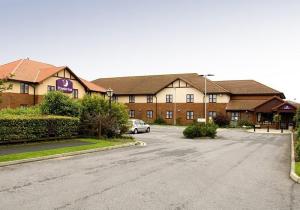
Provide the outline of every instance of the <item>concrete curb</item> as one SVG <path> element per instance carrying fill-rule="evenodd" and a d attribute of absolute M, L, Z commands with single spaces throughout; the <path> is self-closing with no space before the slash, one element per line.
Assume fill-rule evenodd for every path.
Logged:
<path fill-rule="evenodd" d="M 291 165 L 290 176 L 292 180 L 299 184 L 300 182 L 300 178 L 295 172 L 295 160 L 294 145 L 294 136 L 292 132 L 291 137 Z"/>
<path fill-rule="evenodd" d="M 141 141 L 134 141 L 136 142 L 132 142 L 124 144 L 118 145 L 102 148 L 98 148 L 94 149 L 86 150 L 79 151 L 66 153 L 60 154 L 52 155 L 41 157 L 25 159 L 21 160 L 9 161 L 0 163 L 0 167 L 4 167 L 7 166 L 20 164 L 25 163 L 40 161 L 45 160 L 54 159 L 64 157 L 74 156 L 84 154 L 92 153 L 102 151 L 112 150 L 114 149 L 123 148 L 127 147 L 140 145 L 141 146 L 146 146 L 146 143 Z"/>

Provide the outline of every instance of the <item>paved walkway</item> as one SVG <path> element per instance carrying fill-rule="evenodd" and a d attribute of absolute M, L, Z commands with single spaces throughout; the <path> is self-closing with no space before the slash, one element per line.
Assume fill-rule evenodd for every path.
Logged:
<path fill-rule="evenodd" d="M 290 140 L 288 135 L 255 134 L 236 129 L 220 131 L 216 140 L 189 140 L 182 138 L 182 128 L 176 127 L 161 127 L 153 126 L 151 133 L 135 135 L 139 139 L 147 142 L 147 146 L 126 148 L 66 158 L 24 164 L 0 168 L 0 209 L 12 210 L 21 209 L 135 209 L 231 209 L 300 209 L 300 187 L 289 179 Z"/>

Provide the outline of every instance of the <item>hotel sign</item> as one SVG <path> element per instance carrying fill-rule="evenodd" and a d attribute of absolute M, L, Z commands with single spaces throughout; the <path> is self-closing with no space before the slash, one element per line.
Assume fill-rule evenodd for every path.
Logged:
<path fill-rule="evenodd" d="M 56 80 L 56 90 L 61 91 L 65 93 L 72 93 L 73 91 L 73 84 L 71 80 L 65 79 L 60 79 Z"/>

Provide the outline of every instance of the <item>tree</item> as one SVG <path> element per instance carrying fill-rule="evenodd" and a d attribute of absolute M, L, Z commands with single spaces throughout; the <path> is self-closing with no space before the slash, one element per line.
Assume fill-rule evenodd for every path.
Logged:
<path fill-rule="evenodd" d="M 109 105 L 109 101 L 100 96 L 96 95 L 86 95 L 81 102 L 81 113 L 80 117 L 83 124 L 91 124 L 90 129 L 97 131 L 89 133 L 95 133 L 99 138 L 102 136 L 113 137 L 119 134 L 121 135 L 127 131 L 128 115 L 126 106 L 122 104 L 118 103 L 111 103 L 111 111 Z"/>
<path fill-rule="evenodd" d="M 42 114 L 53 115 L 69 116 L 78 117 L 80 113 L 80 102 L 71 98 L 59 91 L 51 91 L 45 95 L 40 107 Z"/>
<path fill-rule="evenodd" d="M 12 84 L 10 83 L 8 83 L 8 78 L 12 77 L 12 75 L 9 76 L 9 77 L 2 79 L 0 79 L 0 95 L 1 97 L 1 93 L 5 92 L 4 91 L 12 89 Z M 0 102 L 1 102 L 1 98 L 0 97 Z"/>

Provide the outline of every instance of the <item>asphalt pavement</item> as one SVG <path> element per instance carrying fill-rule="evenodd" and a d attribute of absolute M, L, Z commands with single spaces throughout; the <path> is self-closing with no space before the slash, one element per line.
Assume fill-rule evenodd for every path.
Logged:
<path fill-rule="evenodd" d="M 300 209 L 300 186 L 289 179 L 290 161 L 290 135 L 261 134 L 248 133 L 242 130 L 231 129 L 219 130 L 217 139 L 212 140 L 208 139 L 195 140 L 183 139 L 182 134 L 183 127 L 163 126 L 153 126 L 150 133 L 135 135 L 137 139 L 146 142 L 148 146 L 138 146 L 77 156 L 16 165 L 0 168 L 0 209 L 36 209 L 40 210 L 47 209 L 126 209 L 130 210 L 139 209 L 172 209 L 176 210 L 189 209 Z"/>

